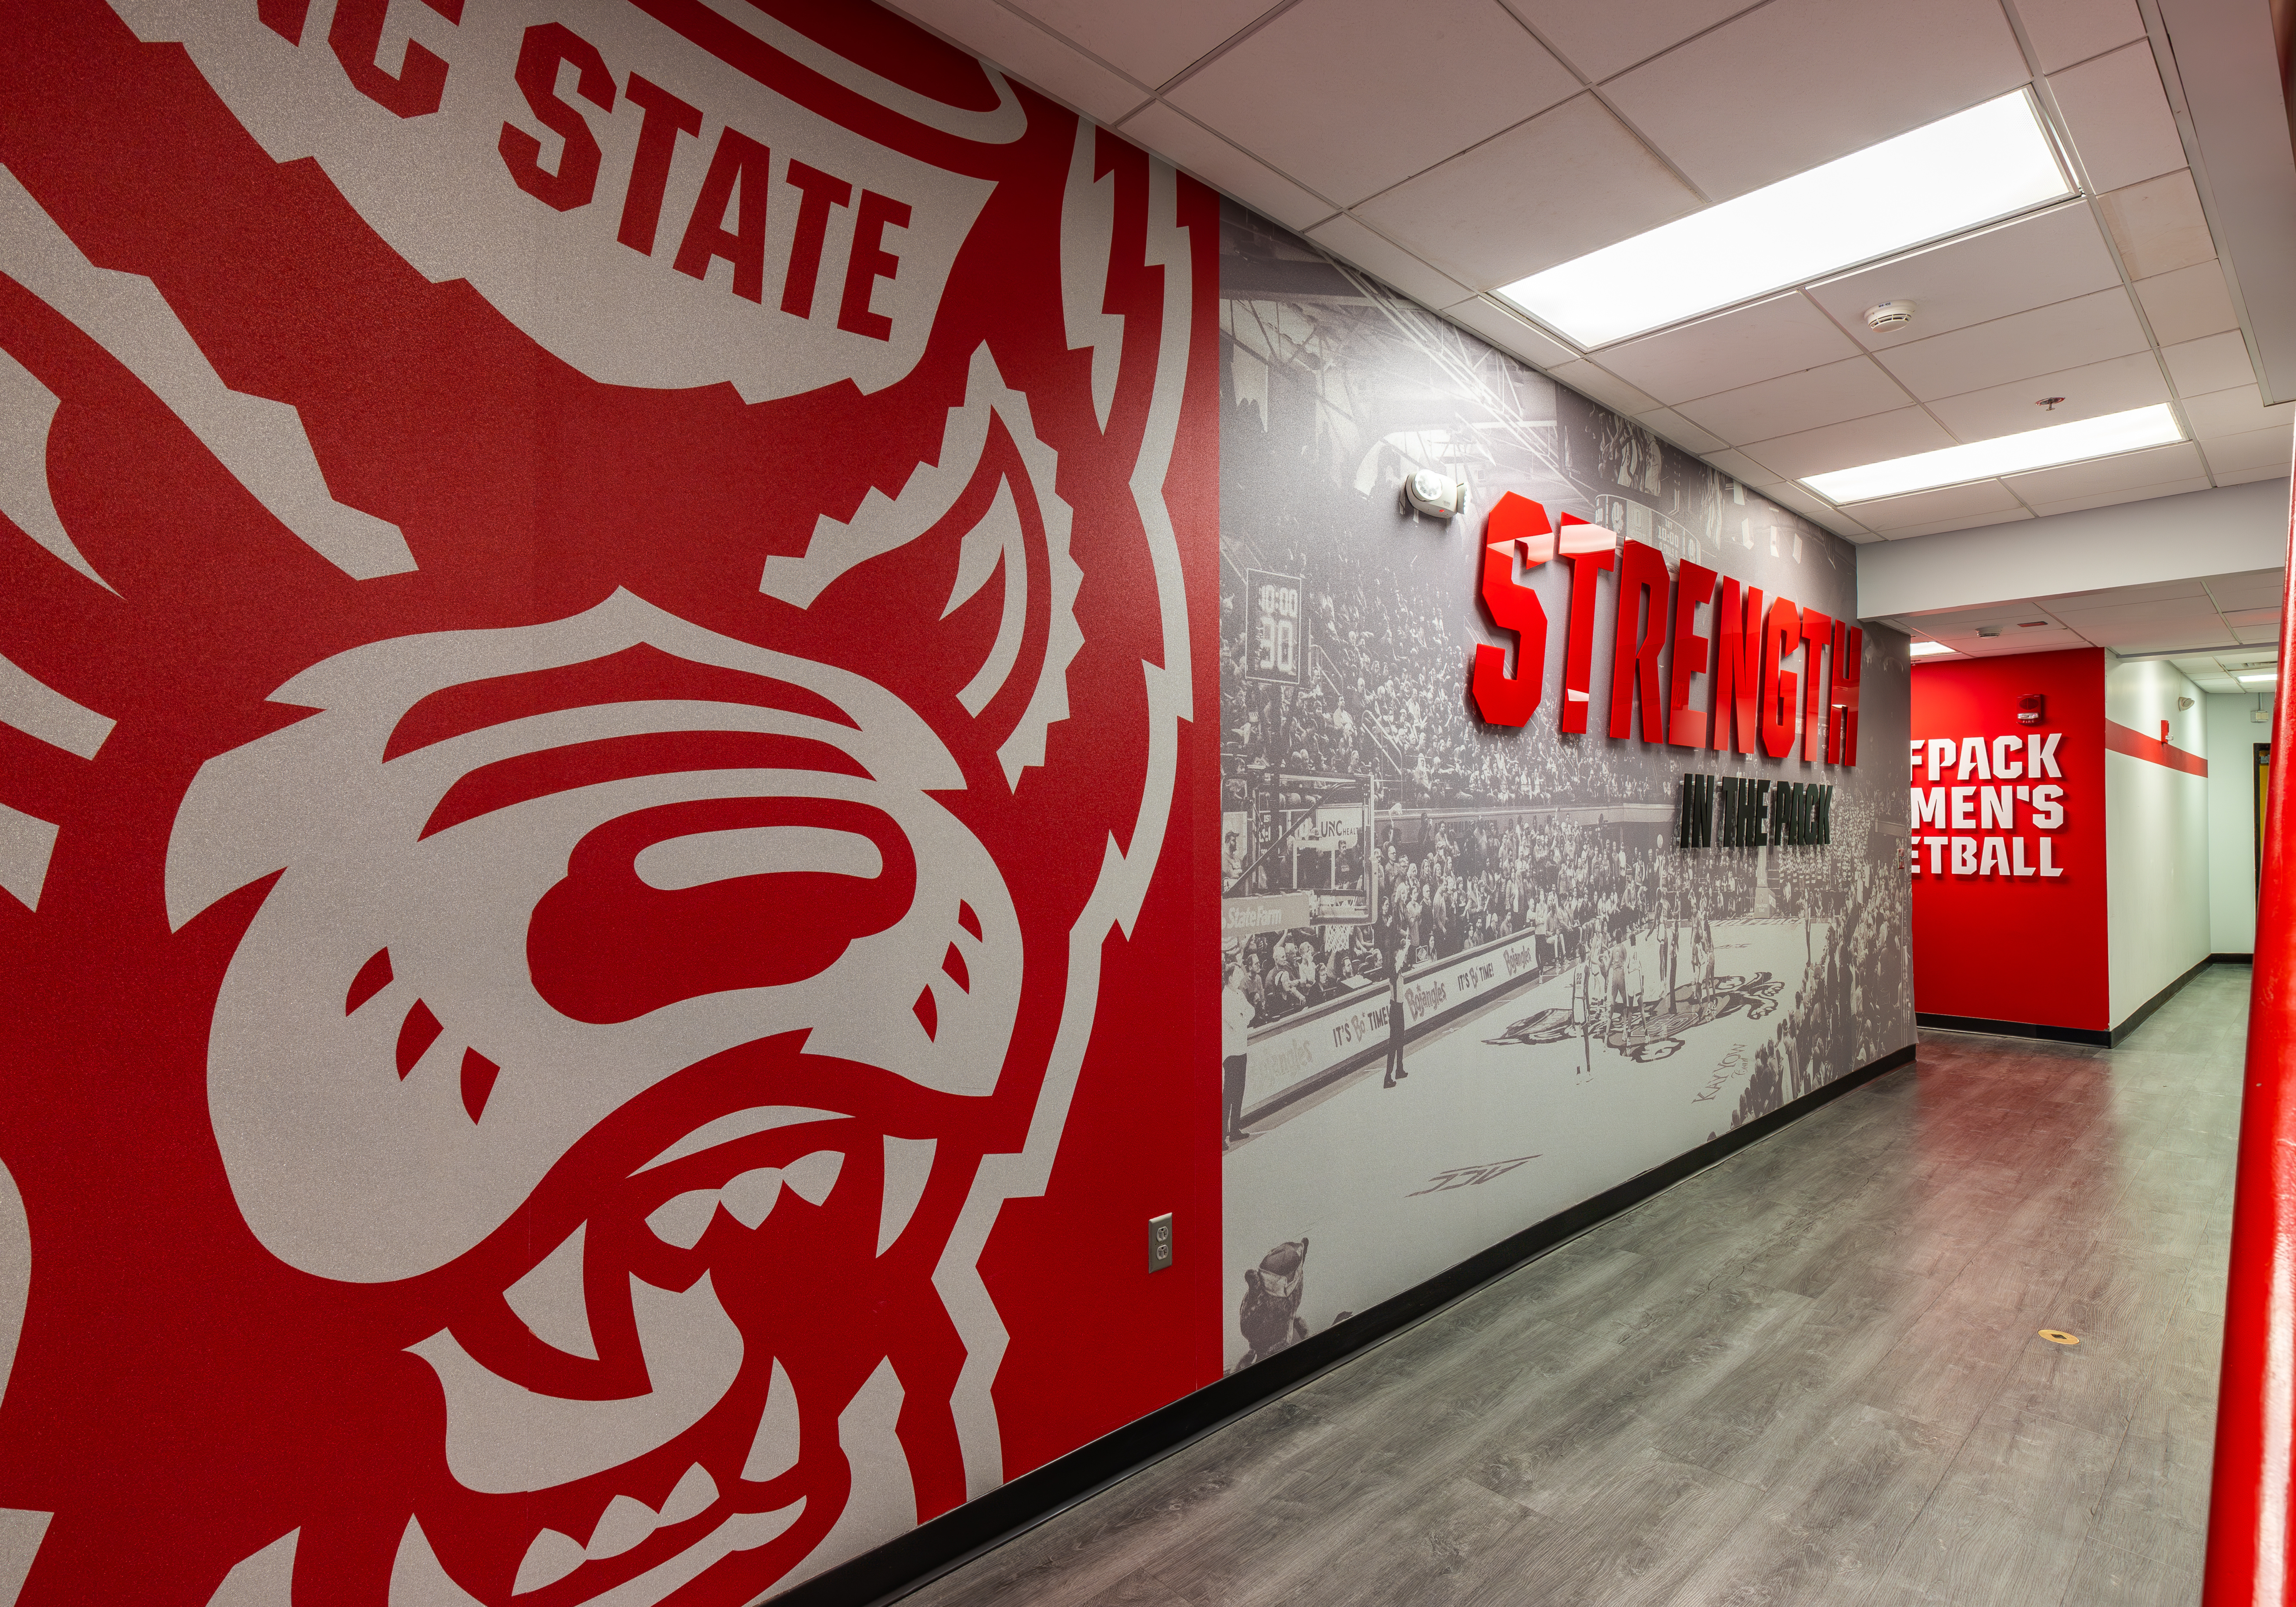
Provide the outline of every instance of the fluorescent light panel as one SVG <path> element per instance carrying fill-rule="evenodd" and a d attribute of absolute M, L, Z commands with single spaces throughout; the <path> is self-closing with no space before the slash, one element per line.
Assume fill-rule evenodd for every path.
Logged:
<path fill-rule="evenodd" d="M 1798 482 L 1838 504 L 1853 504 L 2055 466 L 2173 443 L 2184 439 L 2169 405 L 2157 405 L 1803 478 Z"/>
<path fill-rule="evenodd" d="M 1589 349 L 1944 237 L 2074 194 L 2027 90 L 2021 90 L 1505 286 L 1495 292 Z"/>
<path fill-rule="evenodd" d="M 2243 684 L 2271 683 L 2276 681 L 2276 672 L 2259 674 L 2242 674 L 2235 678 Z"/>
<path fill-rule="evenodd" d="M 1928 657 L 1952 654 L 1955 651 L 1942 643 L 1916 640 L 1910 645 L 1911 655 L 1915 657 Z"/>

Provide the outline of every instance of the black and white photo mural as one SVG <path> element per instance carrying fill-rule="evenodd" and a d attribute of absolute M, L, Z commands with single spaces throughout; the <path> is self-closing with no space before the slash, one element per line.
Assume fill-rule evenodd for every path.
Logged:
<path fill-rule="evenodd" d="M 1500 1240 L 1902 1047 L 1914 1038 L 1904 790 L 1909 667 L 1904 636 L 1857 630 L 1855 548 L 1650 432 L 1494 349 L 1267 220 L 1228 202 L 1221 240 L 1222 972 L 1226 1365 L 1242 1366 L 1425 1280 Z M 1520 726 L 1488 723 L 1469 689 L 1476 646 L 1499 650 L 1532 709 Z M 1421 512 L 1404 490 L 1422 472 L 1464 488 L 1458 514 Z M 1484 600 L 1513 570 L 1544 626 Z M 1685 832 L 1684 808 L 1709 810 L 1736 799 L 1755 816 Z"/>

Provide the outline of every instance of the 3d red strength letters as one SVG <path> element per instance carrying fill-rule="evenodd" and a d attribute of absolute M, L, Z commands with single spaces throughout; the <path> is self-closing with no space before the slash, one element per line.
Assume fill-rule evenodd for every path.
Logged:
<path fill-rule="evenodd" d="M 1635 709 L 1640 704 L 1639 741 L 1724 751 L 1730 750 L 1783 759 L 1800 743 L 1807 764 L 1856 765 L 1863 631 L 1779 596 L 1765 610 L 1762 591 L 1685 560 L 1672 577 L 1663 552 L 1565 512 L 1554 521 L 1542 504 L 1511 491 L 1501 496 L 1486 519 L 1479 592 L 1492 624 L 1516 635 L 1515 673 L 1507 674 L 1505 650 L 1485 643 L 1471 650 L 1470 693 L 1483 719 L 1495 726 L 1523 726 L 1541 702 L 1548 632 L 1544 603 L 1517 576 L 1560 555 L 1572 565 L 1559 727 L 1567 734 L 1588 730 L 1599 576 L 1616 572 L 1607 734 L 1617 739 L 1636 735 Z M 1691 680 L 1708 676 L 1708 708 L 1695 707 Z M 1700 609 L 1710 608 L 1705 635 L 1698 634 Z"/>

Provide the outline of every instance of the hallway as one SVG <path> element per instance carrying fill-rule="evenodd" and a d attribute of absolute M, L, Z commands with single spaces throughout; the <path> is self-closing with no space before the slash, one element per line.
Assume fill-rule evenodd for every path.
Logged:
<path fill-rule="evenodd" d="M 2117 1050 L 1924 1031 L 1916 1064 L 1882 1078 L 1494 1283 L 1409 1330 L 908 1596 L 913 1607 L 1439 1604 L 1979 1603 L 2156 1607 L 2198 1599 L 2249 970 L 2207 968 Z M 2044 1327 L 2079 1336 L 2070 1349 L 2038 1337 Z"/>

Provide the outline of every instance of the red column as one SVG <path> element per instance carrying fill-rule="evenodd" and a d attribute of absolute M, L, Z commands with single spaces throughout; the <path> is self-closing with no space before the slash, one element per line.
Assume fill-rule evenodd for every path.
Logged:
<path fill-rule="evenodd" d="M 2296 799 L 2284 772 L 2296 747 L 2290 744 L 2291 702 L 2276 690 L 2271 726 L 2276 752 L 2266 808 L 2263 873 L 2259 890 L 2215 1455 L 2202 1607 L 2280 1607 L 2291 1602 L 2290 1473 L 2296 1447 L 2296 886 L 2289 877 L 2296 845 Z M 2296 664 L 2296 590 L 2285 590 L 2280 648 L 2284 676 Z M 2296 509 L 2292 509 L 2291 544 L 2296 546 Z"/>

